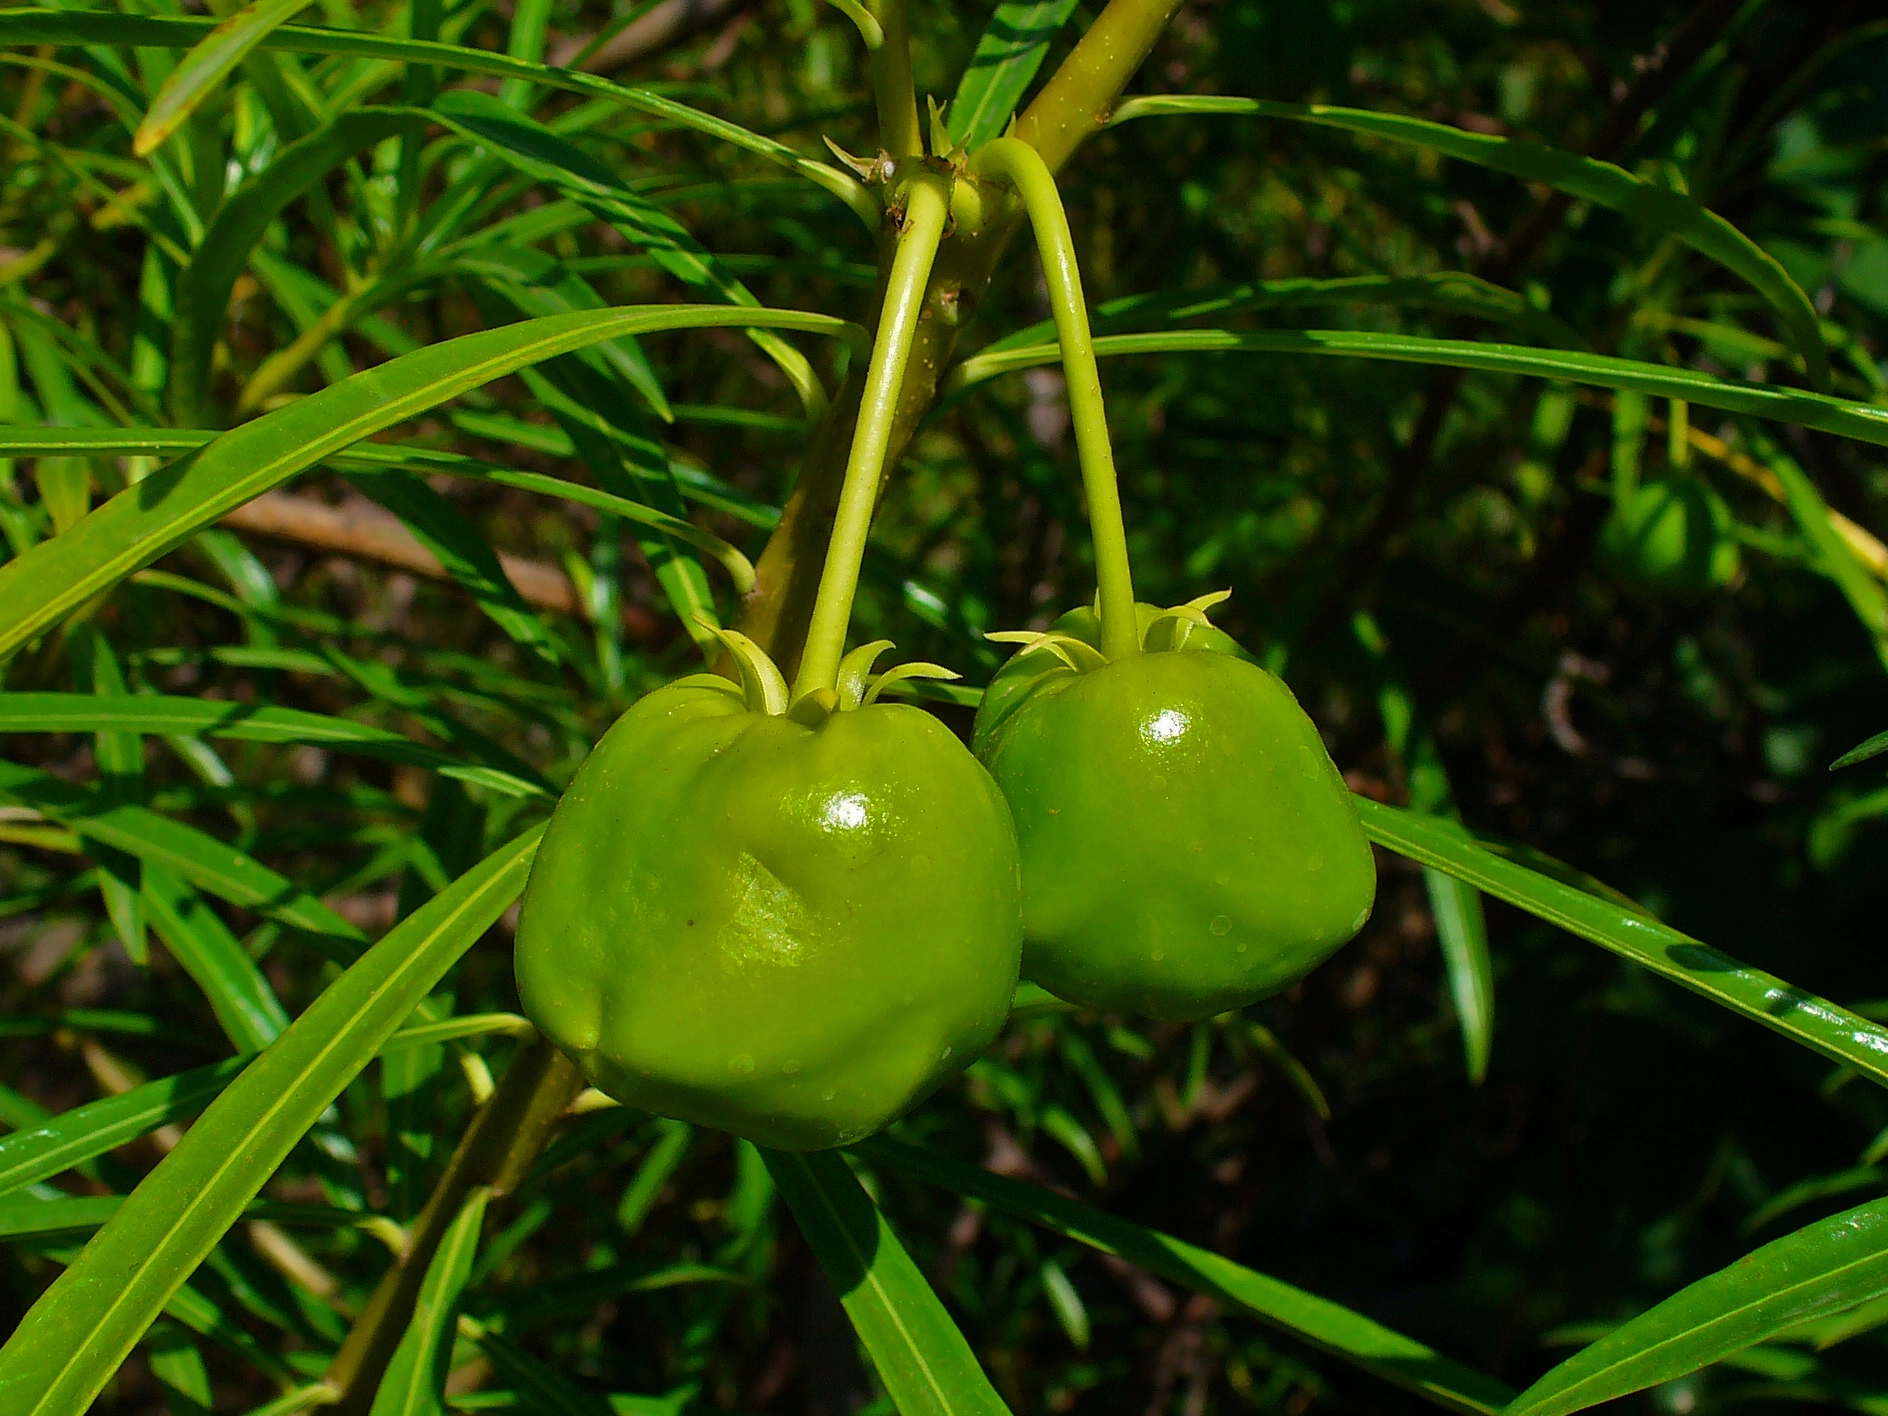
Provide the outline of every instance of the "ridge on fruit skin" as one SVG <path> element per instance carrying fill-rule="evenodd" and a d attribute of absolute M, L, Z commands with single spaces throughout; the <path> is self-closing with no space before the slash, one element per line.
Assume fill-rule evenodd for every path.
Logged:
<path fill-rule="evenodd" d="M 624 1104 L 732 1132 L 777 1149 L 808 1150 L 851 1143 L 885 1126 L 981 1053 L 1005 1020 L 1017 977 L 1021 927 L 1019 867 L 1009 812 L 993 781 L 942 723 L 915 707 L 877 702 L 877 691 L 895 678 L 945 672 L 911 664 L 873 678 L 868 671 L 883 642 L 848 655 L 836 686 L 790 704 L 779 672 L 748 640 L 728 635 L 744 684 L 699 674 L 654 691 L 629 709 L 602 739 L 559 804 L 533 866 L 519 922 L 515 965 L 525 1013 L 602 1090 Z"/>
<path fill-rule="evenodd" d="M 1135 606 L 1142 652 L 1111 661 L 1100 654 L 1099 616 L 1088 607 L 1064 614 L 1046 634 L 1014 634 L 1025 646 L 996 674 L 977 717 L 972 746 L 1009 800 L 1022 853 L 1024 890 L 1024 977 L 1075 1004 L 1178 1021 L 1196 1020 L 1248 1004 L 1290 985 L 1355 935 L 1368 917 L 1375 891 L 1375 862 L 1347 790 L 1314 727 L 1286 686 L 1204 618 L 1221 594 L 1169 609 Z"/>

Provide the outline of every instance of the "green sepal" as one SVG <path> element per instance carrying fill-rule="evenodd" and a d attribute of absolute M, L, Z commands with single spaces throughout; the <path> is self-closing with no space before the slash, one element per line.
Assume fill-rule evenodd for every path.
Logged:
<path fill-rule="evenodd" d="M 940 665 L 923 661 L 915 661 L 895 666 L 875 678 L 862 703 L 868 706 L 877 701 L 881 693 L 892 684 L 908 679 L 955 680 L 961 678 L 960 674 Z"/>
<path fill-rule="evenodd" d="M 866 695 L 873 665 L 884 652 L 893 647 L 893 640 L 880 639 L 855 648 L 841 660 L 836 677 L 836 689 L 839 708 L 848 710 L 857 708 L 867 701 Z"/>
<path fill-rule="evenodd" d="M 774 662 L 756 642 L 739 632 L 709 625 L 709 629 L 735 660 L 740 672 L 741 689 L 749 711 L 774 716 L 785 715 L 789 706 L 789 694 L 786 680 Z"/>
<path fill-rule="evenodd" d="M 984 637 L 993 642 L 1021 644 L 1017 658 L 1039 650 L 1049 651 L 1075 672 L 1089 672 L 1103 666 L 1107 661 L 1098 648 L 1084 639 L 1057 630 L 1039 631 L 988 631 Z"/>
<path fill-rule="evenodd" d="M 1145 652 L 1178 652 L 1184 650 L 1195 628 L 1211 628 L 1206 611 L 1230 598 L 1230 589 L 1201 595 L 1183 604 L 1163 609 L 1142 629 L 1141 640 Z"/>

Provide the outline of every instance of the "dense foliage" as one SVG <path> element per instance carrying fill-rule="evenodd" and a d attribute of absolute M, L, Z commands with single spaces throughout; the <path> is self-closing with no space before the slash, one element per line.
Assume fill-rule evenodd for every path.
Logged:
<path fill-rule="evenodd" d="M 1664 1354 L 1550 1379 L 1512 1410 L 1548 1416 L 1622 1394 L 1675 1416 L 1744 1404 L 1888 1404 L 1888 1031 L 1881 764 L 1829 765 L 1881 728 L 1888 652 L 1888 211 L 1882 210 L 1888 9 L 1874 0 L 1041 3 L 910 8 L 914 88 L 981 142 L 1109 15 L 1172 16 L 1125 92 L 1239 100 L 1123 109 L 1056 158 L 1094 316 L 1140 598 L 1164 606 L 1229 586 L 1214 621 L 1285 679 L 1320 726 L 1379 846 L 1376 911 L 1361 937 L 1287 993 L 1196 1025 L 1090 1014 L 1026 993 L 993 1049 L 877 1143 L 797 1160 L 580 1094 L 519 1013 L 510 943 L 531 837 L 595 740 L 640 695 L 718 656 L 707 616 L 797 653 L 780 587 L 809 573 L 788 532 L 832 496 L 894 236 L 821 139 L 868 159 L 885 143 L 859 29 L 815 0 L 367 4 L 256 0 L 222 52 L 177 0 L 110 11 L 0 9 L 0 733 L 0 1235 L 0 1411 L 359 1410 L 742 1412 L 1417 1410 L 1492 1412 L 1577 1351 L 1667 1298 Z M 853 636 L 959 669 L 967 686 L 905 685 L 962 736 L 1004 649 L 984 632 L 1041 627 L 1094 593 L 1095 567 L 1040 267 L 1025 231 L 960 272 L 913 390 L 865 564 Z M 867 4 L 897 49 L 903 4 Z"/>

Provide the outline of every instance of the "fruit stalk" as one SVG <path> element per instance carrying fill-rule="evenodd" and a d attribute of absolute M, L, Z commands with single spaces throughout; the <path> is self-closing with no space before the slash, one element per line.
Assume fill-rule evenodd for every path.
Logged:
<path fill-rule="evenodd" d="M 1141 652 L 1129 557 L 1100 380 L 1072 236 L 1052 173 L 1036 150 L 1016 138 L 1001 138 L 984 145 L 970 160 L 973 175 L 1007 181 L 1020 195 L 1034 231 L 1062 352 L 1068 396 L 1094 544 L 1100 605 L 1101 650 L 1112 661 Z"/>
<path fill-rule="evenodd" d="M 905 212 L 863 390 L 860 414 L 849 454 L 839 504 L 794 689 L 795 701 L 816 689 L 834 690 L 863 555 L 890 440 L 898 399 L 931 272 L 949 210 L 950 180 L 926 169 L 911 177 L 905 192 Z"/>

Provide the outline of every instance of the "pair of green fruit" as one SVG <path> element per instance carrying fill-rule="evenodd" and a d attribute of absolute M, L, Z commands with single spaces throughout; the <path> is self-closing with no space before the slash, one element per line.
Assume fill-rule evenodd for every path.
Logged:
<path fill-rule="evenodd" d="M 790 706 L 777 669 L 746 645 L 743 688 L 704 674 L 658 689 L 633 706 L 598 744 L 556 810 L 528 881 L 515 960 L 524 1011 L 602 1090 L 623 1102 L 795 1151 L 847 1144 L 884 1127 L 983 1051 L 1006 1019 L 1019 972 L 1072 1003 L 1175 1020 L 1203 1018 L 1257 1000 L 1300 978 L 1361 928 L 1374 897 L 1374 863 L 1343 782 L 1291 691 L 1207 622 L 1199 604 L 1165 612 L 1139 606 L 1144 651 L 1109 662 L 1101 655 L 1095 614 L 1076 610 L 1014 657 L 993 681 L 977 718 L 972 754 L 928 712 L 878 700 L 869 647 L 849 657 L 835 694 Z"/>

